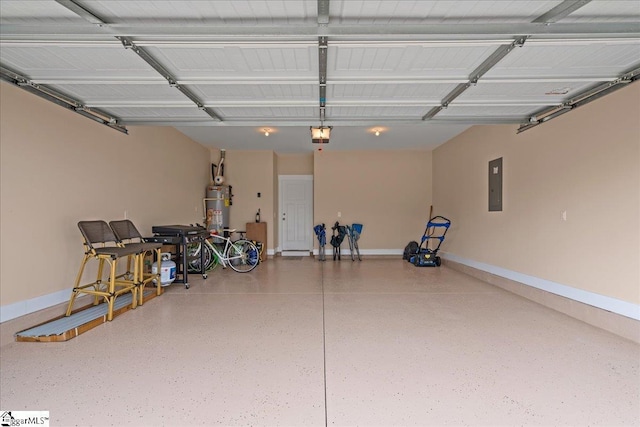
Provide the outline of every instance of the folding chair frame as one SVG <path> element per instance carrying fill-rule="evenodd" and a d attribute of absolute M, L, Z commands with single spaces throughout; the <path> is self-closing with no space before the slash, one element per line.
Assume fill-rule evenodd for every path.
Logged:
<path fill-rule="evenodd" d="M 132 301 L 131 308 L 136 308 L 138 299 L 137 295 L 139 272 L 139 264 L 134 262 L 134 270 L 131 280 L 125 279 L 126 273 L 118 277 L 117 272 L 118 261 L 124 257 L 137 254 L 137 249 L 117 246 L 105 246 L 110 242 L 117 244 L 115 236 L 105 221 L 82 221 L 77 224 L 83 236 L 85 252 L 65 315 L 70 317 L 76 298 L 81 294 L 94 295 L 94 305 L 99 304 L 101 297 L 108 306 L 107 313 L 107 321 L 113 320 L 113 307 L 117 297 L 128 292 L 132 292 Z M 85 268 L 89 261 L 94 259 L 99 261 L 96 281 L 81 285 Z M 105 272 L 105 262 L 109 265 L 109 275 L 106 281 L 102 279 Z"/>
<path fill-rule="evenodd" d="M 146 242 L 133 223 L 129 220 L 118 220 L 116 221 L 110 221 L 109 224 L 115 235 L 118 240 L 118 244 L 125 248 L 130 248 L 136 250 L 136 254 L 127 256 L 127 271 L 124 275 L 131 275 L 131 265 L 134 264 L 134 278 L 136 270 L 138 275 L 136 279 L 138 286 L 138 305 L 143 305 L 144 299 L 144 290 L 147 284 L 155 282 L 156 286 L 156 295 L 160 296 L 162 292 L 161 275 L 161 269 L 158 267 L 156 274 L 144 272 L 144 261 L 148 253 L 155 253 L 155 258 L 159 266 L 161 262 L 161 255 L 162 243 Z"/>

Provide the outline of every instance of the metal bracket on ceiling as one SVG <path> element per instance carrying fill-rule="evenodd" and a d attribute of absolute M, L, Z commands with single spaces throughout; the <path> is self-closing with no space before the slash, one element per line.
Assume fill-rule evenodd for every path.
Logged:
<path fill-rule="evenodd" d="M 584 6 L 592 0 L 565 0 L 547 12 L 532 21 L 534 23 L 542 23 L 546 25 L 556 22 L 564 18 L 576 10 Z"/>
<path fill-rule="evenodd" d="M 95 24 L 101 27 L 107 23 L 87 9 L 72 0 L 55 0 L 56 2 L 75 13 L 90 23 Z"/>
<path fill-rule="evenodd" d="M 0 79 L 12 84 L 40 97 L 74 112 L 123 133 L 128 134 L 128 130 L 123 126 L 118 124 L 118 119 L 100 110 L 87 108 L 79 101 L 61 92 L 48 87 L 45 85 L 36 84 L 32 82 L 26 77 L 19 74 L 3 66 L 0 66 Z"/>
<path fill-rule="evenodd" d="M 324 26 L 328 25 L 329 21 L 329 0 L 318 0 L 317 5 L 318 17 L 317 21 L 319 26 Z"/>
<path fill-rule="evenodd" d="M 322 126 L 326 116 L 327 63 L 328 43 L 328 37 L 324 36 L 320 36 L 318 39 L 318 53 L 319 75 L 318 81 L 319 83 L 319 119 Z M 317 0 L 317 22 L 319 27 L 327 27 L 329 23 L 330 6 L 329 5 L 330 0 Z"/>
<path fill-rule="evenodd" d="M 528 36 L 517 36 L 513 42 L 508 45 L 501 45 L 474 70 L 470 75 L 467 82 L 458 84 L 450 93 L 445 96 L 440 106 L 434 107 L 423 116 L 421 120 L 427 120 L 431 119 L 444 109 L 446 109 L 450 104 L 470 87 L 475 86 L 482 77 L 501 60 L 515 48 L 523 46 Z"/>
<path fill-rule="evenodd" d="M 327 58 L 328 42 L 327 37 L 322 36 L 318 38 L 319 69 L 319 113 L 321 124 L 325 119 L 326 100 L 327 70 Z"/>
<path fill-rule="evenodd" d="M 138 46 L 128 37 L 117 37 L 122 43 L 124 47 L 130 49 L 134 52 L 149 65 L 159 74 L 166 79 L 170 87 L 176 88 L 194 103 L 198 109 L 204 111 L 212 118 L 219 121 L 223 120 L 210 108 L 205 107 L 200 99 L 195 94 L 185 87 L 178 84 L 176 78 L 158 61 L 142 47 Z"/>
<path fill-rule="evenodd" d="M 566 101 L 561 105 L 544 109 L 534 114 L 524 123 L 522 123 L 516 133 L 520 133 L 546 122 L 561 115 L 584 105 L 615 91 L 639 79 L 640 79 L 640 68 L 636 68 L 624 74 L 612 81 L 599 84 L 592 88 L 577 95 Z"/>
<path fill-rule="evenodd" d="M 326 101 L 326 95 L 327 73 L 327 54 L 328 44 L 327 37 L 319 37 L 318 48 L 319 46 L 319 77 L 320 107 L 325 107 Z"/>
<path fill-rule="evenodd" d="M 327 64 L 328 42 L 328 36 L 318 36 L 318 54 L 319 74 L 318 78 L 319 90 L 319 120 L 322 127 L 326 117 L 326 100 L 327 78 Z M 318 0 L 317 7 L 318 16 L 317 21 L 319 27 L 327 27 L 329 22 L 329 0 Z"/>
<path fill-rule="evenodd" d="M 136 45 L 131 38 L 123 36 L 115 36 L 122 44 L 125 49 L 129 49 L 135 53 L 164 78 L 166 79 L 170 87 L 176 88 L 194 103 L 198 109 L 204 111 L 212 118 L 218 121 L 223 121 L 211 108 L 205 107 L 195 94 L 186 88 L 179 85 L 176 78 L 157 60 L 142 47 Z M 72 0 L 56 0 L 58 3 L 72 11 L 89 22 L 101 25 L 106 24 L 106 21 L 94 14 L 89 10 Z"/>
<path fill-rule="evenodd" d="M 129 39 L 125 38 L 119 38 L 122 44 L 125 49 L 135 49 L 135 45 Z M 118 38 L 117 36 L 116 38 Z"/>
<path fill-rule="evenodd" d="M 435 107 L 430 110 L 423 116 L 422 120 L 426 120 L 431 119 L 444 109 L 456 98 L 472 85 L 475 86 L 481 77 L 485 74 L 516 47 L 522 47 L 529 36 L 524 35 L 520 36 L 516 36 L 515 40 L 509 45 L 502 45 L 477 68 L 471 73 L 468 83 L 460 84 L 444 98 L 441 106 Z M 588 3 L 591 0 L 566 0 L 532 22 L 537 23 L 542 22 L 546 23 L 553 22 L 562 18 Z"/>

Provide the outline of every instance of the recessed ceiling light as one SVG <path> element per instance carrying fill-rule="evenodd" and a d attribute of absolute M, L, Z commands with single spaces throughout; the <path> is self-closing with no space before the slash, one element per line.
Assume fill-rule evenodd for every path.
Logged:
<path fill-rule="evenodd" d="M 258 132 L 267 137 L 276 133 L 277 133 L 277 129 L 275 128 L 267 127 L 264 127 L 260 128 L 254 129 Z"/>
<path fill-rule="evenodd" d="M 389 130 L 389 128 L 382 126 L 377 126 L 375 127 L 374 127 L 367 129 L 367 132 L 372 134 L 376 136 L 380 136 L 381 135 Z"/>

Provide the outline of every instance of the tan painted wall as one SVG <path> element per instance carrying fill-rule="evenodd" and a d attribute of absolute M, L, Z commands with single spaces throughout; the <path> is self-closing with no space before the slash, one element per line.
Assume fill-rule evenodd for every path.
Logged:
<path fill-rule="evenodd" d="M 345 225 L 357 222 L 364 224 L 363 233 L 359 242 L 360 249 L 374 250 L 393 249 L 400 251 L 411 240 L 419 239 L 423 232 L 428 218 L 432 195 L 432 155 L 431 151 L 409 150 L 398 150 L 394 151 L 346 151 L 334 152 L 328 151 L 314 152 L 314 224 L 325 222 L 327 229 L 327 236 L 331 236 L 331 228 L 336 220 Z M 341 218 L 336 217 L 338 212 L 342 214 Z"/>
<path fill-rule="evenodd" d="M 313 175 L 314 159 L 313 153 L 302 153 L 288 154 L 282 153 L 284 154 L 277 154 L 278 161 L 277 168 L 277 175 Z"/>
<path fill-rule="evenodd" d="M 230 209 L 230 227 L 242 230 L 246 230 L 246 222 L 255 222 L 255 214 L 259 208 L 261 212 L 261 221 L 267 223 L 267 244 L 265 249 L 274 249 L 274 220 L 273 216 L 275 200 L 275 192 L 273 187 L 275 171 L 275 154 L 271 151 L 227 150 L 225 161 L 225 182 L 233 187 L 233 204 Z M 261 192 L 261 198 L 257 197 L 257 192 Z"/>
<path fill-rule="evenodd" d="M 230 227 L 244 230 L 247 222 L 253 222 L 258 207 L 261 211 L 261 221 L 267 222 L 267 250 L 273 251 L 278 245 L 278 224 L 276 220 L 278 213 L 278 175 L 284 175 L 313 174 L 313 154 L 278 154 L 269 150 L 260 151 L 244 150 L 226 150 L 225 170 L 226 182 L 232 186 L 234 196 L 230 216 Z M 215 150 L 212 156 L 213 162 L 217 163 L 219 159 L 219 151 Z M 257 192 L 261 192 L 261 198 L 257 197 Z"/>
<path fill-rule="evenodd" d="M 227 151 L 226 181 L 233 186 L 235 195 L 231 213 L 231 226 L 244 229 L 259 207 L 268 226 L 268 250 L 277 247 L 278 174 L 314 174 L 314 223 L 326 222 L 328 230 L 337 219 L 343 223 L 362 222 L 366 226 L 359 246 L 366 250 L 401 250 L 409 240 L 417 240 L 423 232 L 433 194 L 434 213 L 452 217 L 453 226 L 442 249 L 459 256 L 636 303 L 640 302 L 640 220 L 640 106 L 640 84 L 636 84 L 518 136 L 513 126 L 477 126 L 435 150 L 431 152 L 416 150 L 401 151 L 315 152 L 311 154 L 277 154 L 271 151 Z M 143 233 L 150 233 L 151 224 L 202 222 L 202 198 L 210 176 L 210 164 L 219 161 L 219 150 L 204 148 L 171 128 L 133 127 L 127 137 L 4 83 L 0 85 L 1 234 L 0 305 L 8 304 L 70 288 L 83 251 L 76 221 L 93 218 L 120 219 L 126 211 Z M 500 213 L 487 213 L 487 161 L 503 156 L 505 164 L 505 211 Z M 561 221 L 561 212 L 566 210 L 568 221 Z"/>
<path fill-rule="evenodd" d="M 110 220 L 123 219 L 125 210 L 143 234 L 150 234 L 152 225 L 171 223 L 190 223 L 202 220 L 202 198 L 209 179 L 209 150 L 171 128 L 153 127 L 132 127 L 128 136 L 94 122 L 3 82 L 0 86 L 0 123 L 1 199 L 0 306 L 71 288 L 82 257 L 82 239 L 76 223 L 81 220 L 98 219 Z"/>
<path fill-rule="evenodd" d="M 640 302 L 640 84 L 636 83 L 601 99 L 518 135 L 514 126 L 476 126 L 436 149 L 433 154 L 434 174 L 434 205 L 437 212 L 449 217 L 454 223 L 443 248 L 447 252 L 476 261 L 634 303 Z M 504 180 L 504 212 L 487 212 L 488 161 L 503 156 Z M 567 221 L 562 220 L 563 211 L 567 211 Z"/>
<path fill-rule="evenodd" d="M 267 223 L 268 237 L 267 250 L 274 251 L 278 246 L 278 224 L 276 220 L 278 213 L 278 175 L 313 175 L 313 153 L 280 154 L 269 150 L 260 151 L 242 150 L 227 150 L 226 154 L 225 167 L 226 182 L 232 186 L 234 195 L 230 216 L 230 227 L 244 230 L 247 222 L 254 221 L 256 210 L 260 208 L 262 221 Z M 219 150 L 212 149 L 212 162 L 217 163 L 219 159 Z M 261 192 L 261 198 L 257 197 L 257 192 Z"/>

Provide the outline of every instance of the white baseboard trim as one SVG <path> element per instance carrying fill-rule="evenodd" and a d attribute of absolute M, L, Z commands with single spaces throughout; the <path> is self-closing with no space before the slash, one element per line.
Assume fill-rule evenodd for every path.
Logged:
<path fill-rule="evenodd" d="M 636 320 L 640 320 L 640 305 L 635 304 L 572 287 L 558 283 L 472 260 L 452 254 L 440 252 L 442 259 L 449 260 L 539 289 L 574 300 Z M 0 306 L 0 323 L 69 301 L 71 293 L 71 287 L 69 289 L 6 305 Z M 361 255 L 402 255 L 403 249 L 361 249 Z M 350 255 L 349 248 L 341 250 L 341 255 Z M 331 247 L 325 247 L 325 255 L 331 255 Z M 276 252 L 271 248 L 266 254 L 274 256 Z M 318 256 L 318 249 L 314 248 L 313 254 Z"/>
<path fill-rule="evenodd" d="M 17 318 L 21 316 L 25 315 L 63 303 L 68 302 L 70 298 L 72 290 L 70 287 L 69 289 L 56 292 L 27 300 L 1 306 L 0 309 L 0 323 Z"/>
<path fill-rule="evenodd" d="M 290 256 L 310 256 L 311 252 L 308 250 L 293 251 L 287 250 L 288 251 L 283 251 L 281 252 L 281 256 L 285 257 Z"/>
<path fill-rule="evenodd" d="M 402 256 L 403 252 L 403 249 L 360 249 L 360 254 L 363 255 L 381 256 L 390 255 L 394 256 L 397 255 Z M 351 255 L 349 248 L 341 248 L 341 255 Z M 325 246 L 325 255 L 328 255 L 332 254 L 332 246 Z M 319 248 L 314 248 L 313 252 L 314 256 L 319 254 Z"/>
<path fill-rule="evenodd" d="M 511 280 L 564 297 L 598 308 L 608 311 L 636 320 L 640 320 L 640 305 L 635 304 L 599 294 L 575 288 L 551 281 L 520 273 L 499 267 L 479 262 L 452 254 L 440 252 L 443 259 L 455 262 Z"/>

